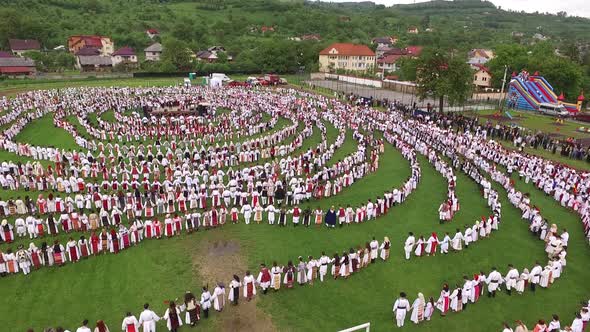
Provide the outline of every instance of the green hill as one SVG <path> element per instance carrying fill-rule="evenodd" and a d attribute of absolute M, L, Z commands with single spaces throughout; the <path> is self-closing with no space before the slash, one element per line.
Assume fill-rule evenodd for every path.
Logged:
<path fill-rule="evenodd" d="M 267 69 L 293 69 L 302 64 L 311 69 L 317 61 L 317 51 L 334 41 L 363 43 L 368 44 L 373 37 L 395 35 L 400 38 L 400 45 L 417 45 L 453 48 L 463 52 L 475 47 L 489 47 L 512 42 L 529 43 L 535 33 L 543 34 L 558 46 L 580 43 L 585 44 L 590 40 L 590 19 L 582 18 L 506 11 L 486 1 L 436 1 L 387 7 L 369 2 L 341 3 L 295 0 L 199 0 L 193 1 L 163 0 L 0 0 L 0 49 L 6 49 L 9 38 L 38 39 L 47 49 L 66 44 L 67 36 L 75 34 L 98 34 L 112 36 L 117 47 L 128 45 L 140 50 L 152 43 L 145 33 L 146 28 L 159 29 L 163 41 L 175 39 L 185 42 L 193 51 L 221 43 L 238 61 L 243 54 L 247 68 L 260 64 L 255 62 L 261 53 L 272 53 L 273 58 L 287 59 L 285 64 Z M 294 42 L 288 38 L 317 33 L 323 39 L 319 42 Z M 419 34 L 406 34 L 408 26 L 418 26 Z M 262 32 L 262 26 L 272 26 L 274 31 Z"/>
<path fill-rule="evenodd" d="M 583 40 L 590 39 L 590 20 L 582 18 L 562 17 L 554 15 L 530 14 L 505 11 L 486 1 L 437 1 L 390 7 L 386 7 L 369 2 L 347 3 L 306 2 L 301 0 L 253 0 L 249 1 L 227 0 L 172 1 L 156 0 L 22 0 L 16 1 L 2 0 L 0 11 L 0 45 L 5 47 L 8 38 L 37 38 L 48 48 L 63 44 L 70 34 L 93 33 L 111 35 L 117 44 L 142 47 L 150 43 L 143 31 L 148 28 L 158 28 L 164 37 L 173 37 L 198 44 L 228 43 L 228 47 L 238 38 L 280 38 L 313 33 L 319 33 L 325 41 L 348 40 L 367 43 L 373 36 L 397 34 L 411 41 L 426 41 L 451 32 L 453 42 L 461 45 L 511 40 L 511 31 L 524 32 L 525 38 L 539 32 L 558 40 L 565 39 Z M 406 36 L 405 31 L 412 24 L 422 29 L 431 28 L 435 37 Z M 276 30 L 272 35 L 250 32 L 261 25 L 274 26 Z"/>

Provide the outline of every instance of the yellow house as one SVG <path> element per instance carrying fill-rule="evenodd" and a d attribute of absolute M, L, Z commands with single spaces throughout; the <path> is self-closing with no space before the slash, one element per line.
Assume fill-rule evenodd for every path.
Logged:
<path fill-rule="evenodd" d="M 319 72 L 332 72 L 340 69 L 352 71 L 363 71 L 371 69 L 375 66 L 376 55 L 370 48 L 365 45 L 346 43 L 335 43 L 322 50 L 319 54 Z"/>
<path fill-rule="evenodd" d="M 490 88 L 492 85 L 492 76 L 488 68 L 482 65 L 477 65 L 473 67 L 477 70 L 476 71 L 474 75 L 473 83 L 476 87 L 481 88 Z"/>

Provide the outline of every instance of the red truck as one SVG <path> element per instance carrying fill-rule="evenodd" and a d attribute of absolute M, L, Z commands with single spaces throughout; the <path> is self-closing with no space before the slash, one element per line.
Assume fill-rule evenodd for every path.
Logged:
<path fill-rule="evenodd" d="M 261 85 L 282 85 L 287 84 L 287 81 L 276 74 L 265 74 L 264 77 L 259 77 L 258 80 L 259 81 Z"/>

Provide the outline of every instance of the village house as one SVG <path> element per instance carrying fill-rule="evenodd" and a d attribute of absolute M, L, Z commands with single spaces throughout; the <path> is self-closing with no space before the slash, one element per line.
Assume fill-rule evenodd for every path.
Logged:
<path fill-rule="evenodd" d="M 377 60 L 378 69 L 383 72 L 394 72 L 398 70 L 399 68 L 398 64 L 398 60 L 404 57 L 404 55 L 387 55 L 378 59 Z"/>
<path fill-rule="evenodd" d="M 76 57 L 76 62 L 75 67 L 82 71 L 104 71 L 112 67 L 112 60 L 110 56 L 105 56 L 101 54 L 99 49 L 90 47 L 80 49 L 75 55 Z"/>
<path fill-rule="evenodd" d="M 414 26 L 411 26 L 407 28 L 407 33 L 412 34 L 418 34 L 419 32 L 419 31 L 418 27 Z"/>
<path fill-rule="evenodd" d="M 495 55 L 493 51 L 488 49 L 472 49 L 472 50 L 468 52 L 468 59 L 467 63 L 473 66 L 474 65 L 484 64 L 495 57 Z"/>
<path fill-rule="evenodd" d="M 196 56 L 199 61 L 201 61 L 211 63 L 216 62 L 218 58 L 216 53 L 210 52 L 207 50 L 200 50 L 202 51 L 197 51 Z"/>
<path fill-rule="evenodd" d="M 111 38 L 106 36 L 88 35 L 75 35 L 68 38 L 68 49 L 70 53 L 75 54 L 82 48 L 94 48 L 98 50 L 101 55 L 106 56 L 110 56 L 114 51 L 114 44 Z"/>
<path fill-rule="evenodd" d="M 377 65 L 379 70 L 383 72 L 396 72 L 399 68 L 399 60 L 403 58 L 416 58 L 420 56 L 424 47 L 418 46 L 409 46 L 403 49 L 394 47 L 390 47 L 379 56 L 377 58 Z"/>
<path fill-rule="evenodd" d="M 146 30 L 146 34 L 150 39 L 154 39 L 156 37 L 160 35 L 159 31 L 156 29 L 151 28 L 151 29 Z"/>
<path fill-rule="evenodd" d="M 330 72 L 338 70 L 359 71 L 363 71 L 371 69 L 375 66 L 376 55 L 370 48 L 365 45 L 346 43 L 335 43 L 322 50 L 319 54 L 319 72 Z"/>
<path fill-rule="evenodd" d="M 144 49 L 145 55 L 145 59 L 148 61 L 159 61 L 162 53 L 163 49 L 162 45 L 159 43 L 155 43 Z"/>
<path fill-rule="evenodd" d="M 111 57 L 112 59 L 112 65 L 115 66 L 122 64 L 133 66 L 137 64 L 138 60 L 137 56 L 134 51 L 132 47 L 125 46 L 112 53 Z"/>
<path fill-rule="evenodd" d="M 9 56 L 4 57 L 0 57 L 0 76 L 15 77 L 32 76 L 36 74 L 36 69 L 34 61 L 28 58 Z"/>
<path fill-rule="evenodd" d="M 372 39 L 372 43 L 373 45 L 377 45 L 378 49 L 380 47 L 390 47 L 396 43 L 398 39 L 397 38 L 396 36 L 392 36 L 390 37 L 377 37 Z"/>
<path fill-rule="evenodd" d="M 89 56 L 77 57 L 76 67 L 82 71 L 86 72 L 91 71 L 107 71 L 111 70 L 113 65 L 112 60 L 110 56 L 94 55 L 96 56 Z"/>
<path fill-rule="evenodd" d="M 490 88 L 492 85 L 492 76 L 488 68 L 483 65 L 479 64 L 480 65 L 474 65 L 475 71 L 476 69 L 474 76 L 473 83 L 476 87 L 481 89 Z"/>
<path fill-rule="evenodd" d="M 196 55 L 196 58 L 200 61 L 211 63 L 212 63 L 216 62 L 219 58 L 219 53 L 223 53 L 226 55 L 227 61 L 232 61 L 233 57 L 227 54 L 225 48 L 222 46 L 213 46 L 205 50 L 198 51 Z"/>
<path fill-rule="evenodd" d="M 37 40 L 21 39 L 9 39 L 9 46 L 11 50 L 14 55 L 22 56 L 24 53 L 32 51 L 40 51 L 40 44 Z"/>

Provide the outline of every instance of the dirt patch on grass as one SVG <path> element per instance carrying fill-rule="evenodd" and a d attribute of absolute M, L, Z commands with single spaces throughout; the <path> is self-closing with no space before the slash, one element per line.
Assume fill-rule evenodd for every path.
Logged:
<path fill-rule="evenodd" d="M 227 239 L 217 239 L 213 238 L 202 241 L 199 245 L 197 250 L 192 250 L 193 271 L 200 276 L 204 283 L 209 285 L 210 290 L 212 291 L 216 282 L 221 281 L 227 286 L 233 275 L 236 274 L 242 279 L 247 269 L 244 254 L 238 241 Z M 240 293 L 240 301 L 238 306 L 233 306 L 226 301 L 226 308 L 220 313 L 214 313 L 214 319 L 220 319 L 218 326 L 223 331 L 257 331 L 266 332 L 277 331 L 269 315 L 259 309 L 256 305 L 258 298 L 264 296 L 260 291 L 253 301 L 247 303 Z M 258 271 L 251 271 L 255 276 Z M 228 287 L 225 292 L 230 292 Z"/>

